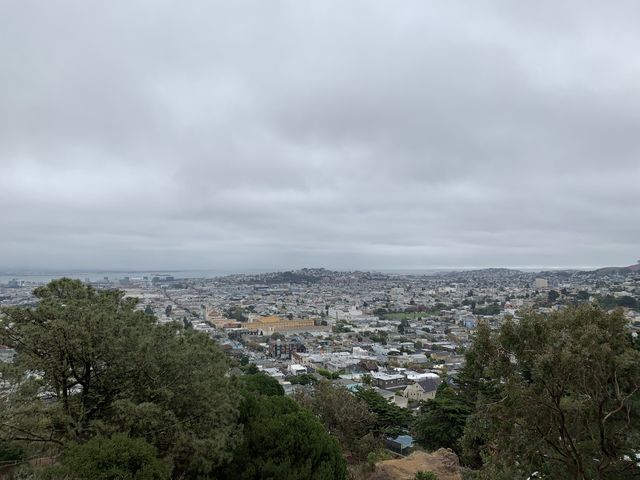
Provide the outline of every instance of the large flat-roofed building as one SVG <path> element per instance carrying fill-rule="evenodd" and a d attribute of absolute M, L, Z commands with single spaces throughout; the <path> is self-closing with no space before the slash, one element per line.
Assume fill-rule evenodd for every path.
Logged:
<path fill-rule="evenodd" d="M 242 325 L 245 328 L 251 330 L 258 330 L 261 335 L 270 335 L 276 332 L 289 331 L 297 331 L 312 328 L 316 325 L 313 319 L 284 319 L 278 316 L 272 315 L 274 316 L 261 317 L 257 318 L 252 322 L 248 322 Z"/>
<path fill-rule="evenodd" d="M 539 277 L 536 277 L 534 281 L 534 287 L 538 289 L 545 289 L 549 287 L 549 284 L 547 279 Z"/>
<path fill-rule="evenodd" d="M 391 374 L 380 372 L 374 372 L 370 374 L 372 378 L 374 385 L 382 389 L 397 388 L 406 385 L 406 379 L 404 375 L 398 374 Z"/>

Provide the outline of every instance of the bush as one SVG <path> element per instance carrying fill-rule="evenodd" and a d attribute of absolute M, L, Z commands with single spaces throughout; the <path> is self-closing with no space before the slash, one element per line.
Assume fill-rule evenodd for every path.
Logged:
<path fill-rule="evenodd" d="M 414 480 L 438 480 L 438 478 L 436 474 L 431 471 L 418 471 L 415 475 Z"/>
<path fill-rule="evenodd" d="M 157 480 L 168 479 L 170 474 L 168 466 L 156 457 L 156 449 L 142 439 L 130 438 L 122 434 L 116 434 L 110 438 L 96 437 L 83 444 L 75 445 L 69 448 L 65 453 L 62 460 L 63 471 L 69 479 L 118 480 Z"/>

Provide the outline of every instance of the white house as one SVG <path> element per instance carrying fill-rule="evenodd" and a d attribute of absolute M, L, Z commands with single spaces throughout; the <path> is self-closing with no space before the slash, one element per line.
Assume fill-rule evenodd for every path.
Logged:
<path fill-rule="evenodd" d="M 423 379 L 406 387 L 403 392 L 403 395 L 410 400 L 417 401 L 425 401 L 434 398 L 438 387 L 442 381 L 438 376 Z"/>

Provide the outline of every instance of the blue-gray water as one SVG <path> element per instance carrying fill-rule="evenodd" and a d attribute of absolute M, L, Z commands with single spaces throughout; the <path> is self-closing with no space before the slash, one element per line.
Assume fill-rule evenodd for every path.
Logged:
<path fill-rule="evenodd" d="M 176 278 L 211 278 L 229 274 L 233 272 L 218 271 L 214 270 L 186 270 L 182 271 L 160 270 L 155 271 L 74 271 L 28 272 L 24 271 L 16 272 L 0 272 L 0 283 L 5 283 L 13 279 L 19 280 L 31 283 L 45 283 L 54 279 L 65 277 L 83 280 L 98 281 L 102 280 L 107 277 L 111 280 L 118 280 L 128 276 L 131 279 L 142 279 L 143 277 L 164 276 L 172 276 Z"/>

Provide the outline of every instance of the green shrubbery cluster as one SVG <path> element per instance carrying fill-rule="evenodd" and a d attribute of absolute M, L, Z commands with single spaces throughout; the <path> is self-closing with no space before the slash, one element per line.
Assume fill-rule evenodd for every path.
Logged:
<path fill-rule="evenodd" d="M 61 279 L 35 290 L 38 303 L 34 308 L 8 308 L 3 311 L 0 326 L 0 343 L 12 346 L 18 351 L 13 364 L 2 365 L 3 392 L 0 398 L 0 456 L 10 460 L 37 457 L 55 465 L 30 474 L 33 478 L 106 479 L 219 478 L 255 479 L 270 476 L 286 479 L 336 480 L 345 478 L 345 463 L 338 444 L 313 414 L 285 396 L 278 382 L 259 372 L 229 379 L 226 357 L 211 338 L 175 323 L 158 325 L 154 318 L 136 309 L 136 301 L 119 291 L 96 290 L 75 280 Z"/>

